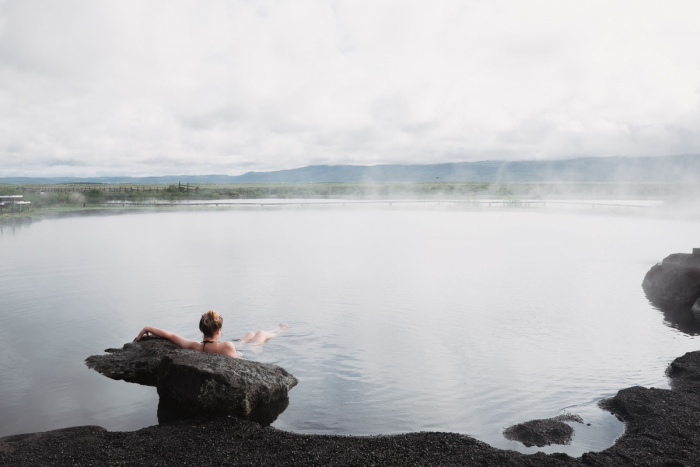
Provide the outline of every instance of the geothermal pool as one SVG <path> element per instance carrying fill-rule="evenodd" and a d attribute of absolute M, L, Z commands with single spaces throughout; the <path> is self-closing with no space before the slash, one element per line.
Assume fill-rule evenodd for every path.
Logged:
<path fill-rule="evenodd" d="M 85 367 L 84 358 L 132 340 L 145 324 L 160 327 L 199 341 L 198 318 L 212 307 L 225 317 L 223 339 L 235 340 L 249 330 L 272 329 L 282 320 L 293 328 L 262 346 L 239 346 L 243 357 L 284 366 L 300 380 L 272 426 L 304 433 L 385 434 L 424 430 L 460 432 L 502 448 L 536 452 L 502 437 L 502 430 L 512 424 L 568 412 L 581 415 L 590 426 L 573 423 L 576 433 L 571 446 L 551 446 L 539 450 L 575 454 L 608 448 L 623 429 L 621 422 L 596 407 L 596 402 L 632 385 L 669 387 L 663 371 L 672 359 L 699 347 L 700 327 L 683 317 L 664 313 L 647 302 L 640 285 L 646 271 L 670 252 L 690 252 L 700 237 L 700 223 L 613 215 L 583 215 L 525 211 L 484 211 L 296 209 L 181 212 L 47 220 L 22 227 L 0 227 L 0 436 L 95 423 L 111 430 L 132 430 L 158 423 L 156 389 L 108 379 Z"/>

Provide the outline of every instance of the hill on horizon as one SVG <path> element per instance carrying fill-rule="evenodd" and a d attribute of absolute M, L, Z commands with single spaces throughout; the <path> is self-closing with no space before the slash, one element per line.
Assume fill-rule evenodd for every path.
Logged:
<path fill-rule="evenodd" d="M 249 172 L 238 176 L 220 175 L 180 175 L 145 177 L 122 177 L 118 176 L 102 177 L 12 177 L 0 178 L 0 183 L 23 184 L 92 183 L 162 184 L 184 182 L 204 184 L 211 183 L 221 184 L 232 183 L 318 183 L 329 182 L 362 183 L 385 182 L 477 182 L 500 183 L 518 182 L 637 183 L 700 183 L 700 155 L 673 155 L 675 156 L 633 157 L 580 158 L 561 160 L 533 161 L 491 161 L 430 164 L 386 164 L 369 166 L 355 165 L 315 165 L 292 169 L 264 172 Z"/>

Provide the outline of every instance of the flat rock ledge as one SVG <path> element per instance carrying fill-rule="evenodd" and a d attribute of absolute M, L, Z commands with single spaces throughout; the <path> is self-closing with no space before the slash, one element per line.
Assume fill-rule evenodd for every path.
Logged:
<path fill-rule="evenodd" d="M 597 453 L 586 453 L 577 459 L 564 454 L 526 454 L 494 448 L 469 436 L 452 433 L 426 432 L 384 436 L 353 436 L 319 435 L 291 433 L 224 415 L 207 415 L 146 428 L 131 432 L 109 432 L 97 426 L 76 427 L 42 433 L 18 435 L 0 438 L 0 465 L 25 466 L 45 465 L 166 466 L 194 465 L 331 466 L 379 465 L 386 466 L 640 466 L 700 466 L 700 382 L 695 378 L 700 372 L 700 352 L 692 352 L 674 361 L 668 371 L 673 390 L 636 387 L 620 390 L 615 396 L 602 402 L 602 406 L 616 415 L 626 424 L 625 432 L 612 447 Z"/>
<path fill-rule="evenodd" d="M 127 343 L 120 349 L 106 349 L 107 354 L 90 356 L 86 360 L 87 366 L 110 378 L 144 385 L 155 386 L 161 398 L 189 413 L 232 412 L 247 415 L 256 407 L 286 398 L 290 389 L 299 382 L 294 376 L 279 366 L 240 359 L 236 359 L 223 355 L 199 352 L 180 348 L 168 340 L 145 336 L 140 342 Z"/>
<path fill-rule="evenodd" d="M 556 417 L 545 419 L 538 419 L 514 425 L 504 430 L 503 434 L 507 439 L 521 442 L 527 447 L 535 446 L 542 447 L 554 444 L 567 445 L 571 443 L 574 428 L 564 422 L 575 422 L 583 424 L 583 420 L 580 416 L 572 414 L 563 414 Z"/>

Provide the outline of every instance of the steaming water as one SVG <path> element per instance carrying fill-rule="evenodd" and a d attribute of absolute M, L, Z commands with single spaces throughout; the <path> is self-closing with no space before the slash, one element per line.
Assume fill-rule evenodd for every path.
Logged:
<path fill-rule="evenodd" d="M 108 379 L 83 366 L 84 358 L 132 340 L 144 324 L 158 326 L 198 340 L 197 317 L 211 307 L 225 315 L 224 338 L 233 340 L 250 331 L 286 322 L 293 328 L 260 347 L 240 346 L 243 357 L 282 365 L 301 380 L 290 394 L 289 405 L 272 426 L 307 433 L 372 434 L 429 430 L 465 433 L 499 447 L 535 452 L 502 437 L 502 430 L 511 424 L 568 412 L 581 414 L 590 426 L 573 423 L 576 433 L 573 444 L 542 449 L 574 454 L 607 448 L 622 431 L 622 423 L 596 407 L 595 402 L 631 385 L 668 387 L 664 371 L 670 360 L 698 347 L 697 327 L 666 316 L 648 303 L 639 285 L 649 267 L 671 252 L 690 251 L 700 237 L 700 223 L 613 216 L 554 215 L 538 212 L 341 211 L 343 210 L 263 210 L 145 214 L 43 221 L 23 228 L 1 228 L 0 245 L 0 436 L 94 423 L 112 430 L 131 430 L 158 423 L 156 389 Z"/>

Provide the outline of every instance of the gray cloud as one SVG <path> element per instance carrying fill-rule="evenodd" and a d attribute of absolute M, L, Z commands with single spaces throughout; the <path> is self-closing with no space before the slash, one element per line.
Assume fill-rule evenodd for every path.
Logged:
<path fill-rule="evenodd" d="M 286 169 L 314 163 L 338 164 L 423 163 L 493 159 L 539 159 L 577 156 L 654 155 L 700 152 L 700 49 L 700 6 L 693 1 L 560 2 L 399 1 L 229 1 L 112 2 L 31 0 L 0 0 L 0 176 L 35 175 L 157 175 L 177 172 L 238 174 L 250 170 Z"/>

